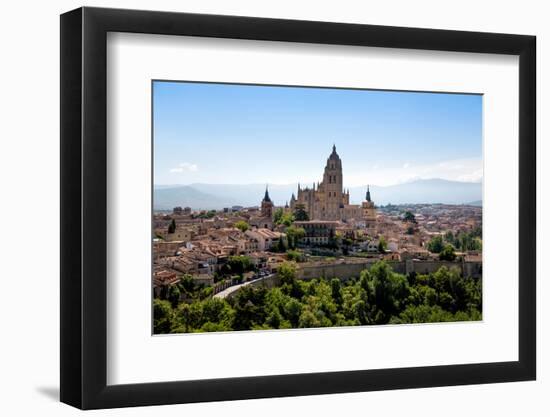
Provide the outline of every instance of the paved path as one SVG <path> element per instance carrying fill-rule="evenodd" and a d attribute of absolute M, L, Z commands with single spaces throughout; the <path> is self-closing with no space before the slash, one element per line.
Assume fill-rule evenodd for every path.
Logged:
<path fill-rule="evenodd" d="M 271 274 L 266 276 L 258 278 L 254 280 L 245 282 L 245 283 L 234 285 L 225 289 L 218 293 L 213 296 L 213 298 L 218 298 L 223 299 L 227 297 L 237 291 L 243 287 L 253 284 L 255 284 L 272 277 L 276 274 Z"/>

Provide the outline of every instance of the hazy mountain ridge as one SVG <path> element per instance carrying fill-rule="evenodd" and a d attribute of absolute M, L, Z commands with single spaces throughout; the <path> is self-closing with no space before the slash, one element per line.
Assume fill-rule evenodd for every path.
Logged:
<path fill-rule="evenodd" d="M 169 210 L 176 206 L 189 207 L 193 209 L 220 209 L 234 205 L 249 206 L 259 206 L 265 191 L 265 184 L 212 184 L 197 183 L 188 185 L 154 185 L 154 210 Z M 377 205 L 414 203 L 481 204 L 482 196 L 482 188 L 481 183 L 473 183 L 453 181 L 438 179 L 426 179 L 388 186 L 370 186 L 371 195 L 373 200 Z M 297 184 L 269 185 L 269 194 L 275 205 L 284 205 L 297 190 Z M 350 203 L 357 204 L 364 200 L 367 185 L 359 187 L 350 187 Z M 310 187 L 314 184 L 301 184 L 302 188 L 306 186 Z"/>
<path fill-rule="evenodd" d="M 191 186 L 175 186 L 170 188 L 159 188 L 155 187 L 154 192 L 154 201 L 153 206 L 155 210 L 170 210 L 177 206 L 186 207 L 188 206 L 194 209 L 218 209 L 236 204 L 238 203 L 226 197 L 221 197 L 203 192 Z"/>

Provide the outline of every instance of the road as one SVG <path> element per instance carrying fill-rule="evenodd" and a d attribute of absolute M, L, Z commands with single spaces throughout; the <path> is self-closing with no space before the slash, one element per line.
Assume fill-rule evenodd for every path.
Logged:
<path fill-rule="evenodd" d="M 218 298 L 222 299 L 226 298 L 230 295 L 242 288 L 249 285 L 258 283 L 264 280 L 271 278 L 277 274 L 271 274 L 266 276 L 258 278 L 254 280 L 248 281 L 241 284 L 234 285 L 225 289 L 222 291 L 214 295 L 213 298 Z"/>

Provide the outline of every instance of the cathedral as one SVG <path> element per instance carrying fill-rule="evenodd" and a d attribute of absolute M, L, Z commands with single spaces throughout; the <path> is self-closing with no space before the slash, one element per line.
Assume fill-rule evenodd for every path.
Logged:
<path fill-rule="evenodd" d="M 349 190 L 343 190 L 342 161 L 337 153 L 335 144 L 325 166 L 322 182 L 312 185 L 312 188 L 307 187 L 303 188 L 298 185 L 297 196 L 293 193 L 290 202 L 290 207 L 293 212 L 297 205 L 303 205 L 308 214 L 310 220 L 345 221 L 364 221 L 367 227 L 372 226 L 376 219 L 376 215 L 374 205 L 370 197 L 370 189 L 367 190 L 366 199 L 361 205 L 353 205 L 349 203 Z"/>

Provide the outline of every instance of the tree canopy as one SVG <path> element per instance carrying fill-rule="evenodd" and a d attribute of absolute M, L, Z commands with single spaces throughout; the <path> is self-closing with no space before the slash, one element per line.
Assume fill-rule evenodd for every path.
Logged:
<path fill-rule="evenodd" d="M 309 220 L 309 216 L 305 208 L 305 204 L 296 204 L 294 211 L 294 219 L 297 221 L 307 221 Z"/>
<path fill-rule="evenodd" d="M 285 232 L 287 236 L 288 244 L 289 248 L 294 249 L 300 241 L 302 239 L 305 237 L 305 229 L 300 227 L 290 226 L 286 228 Z"/>
<path fill-rule="evenodd" d="M 456 254 L 454 250 L 454 247 L 450 244 L 446 244 L 439 254 L 439 258 L 440 260 L 449 261 L 454 261 L 456 258 Z"/>
<path fill-rule="evenodd" d="M 378 251 L 381 253 L 385 253 L 385 252 L 387 249 L 387 243 L 384 237 L 385 236 L 380 236 L 378 246 Z"/>
<path fill-rule="evenodd" d="M 175 233 L 176 229 L 176 224 L 175 219 L 172 219 L 168 227 L 167 233 L 171 234 Z"/>
<path fill-rule="evenodd" d="M 406 211 L 403 216 L 403 221 L 407 222 L 416 223 L 416 219 L 414 214 L 410 211 Z"/>
<path fill-rule="evenodd" d="M 440 253 L 443 249 L 444 244 L 442 236 L 438 235 L 437 235 L 430 240 L 427 245 L 427 248 L 430 252 L 435 253 Z"/>
<path fill-rule="evenodd" d="M 246 221 L 242 220 L 238 220 L 234 225 L 234 227 L 238 228 L 240 231 L 244 233 L 245 232 L 249 229 L 249 225 Z"/>
<path fill-rule="evenodd" d="M 297 265 L 292 262 L 283 262 L 278 269 L 279 285 L 273 288 L 244 286 L 231 299 L 197 298 L 190 303 L 180 302 L 176 305 L 165 299 L 154 299 L 154 333 L 193 332 L 321 327 L 452 321 L 481 320 L 482 304 L 481 280 L 462 276 L 457 268 L 442 267 L 434 273 L 405 275 L 397 273 L 384 261 L 378 261 L 369 269 L 363 270 L 358 279 L 342 280 L 335 278 L 328 280 L 324 279 L 302 280 L 297 278 Z"/>

